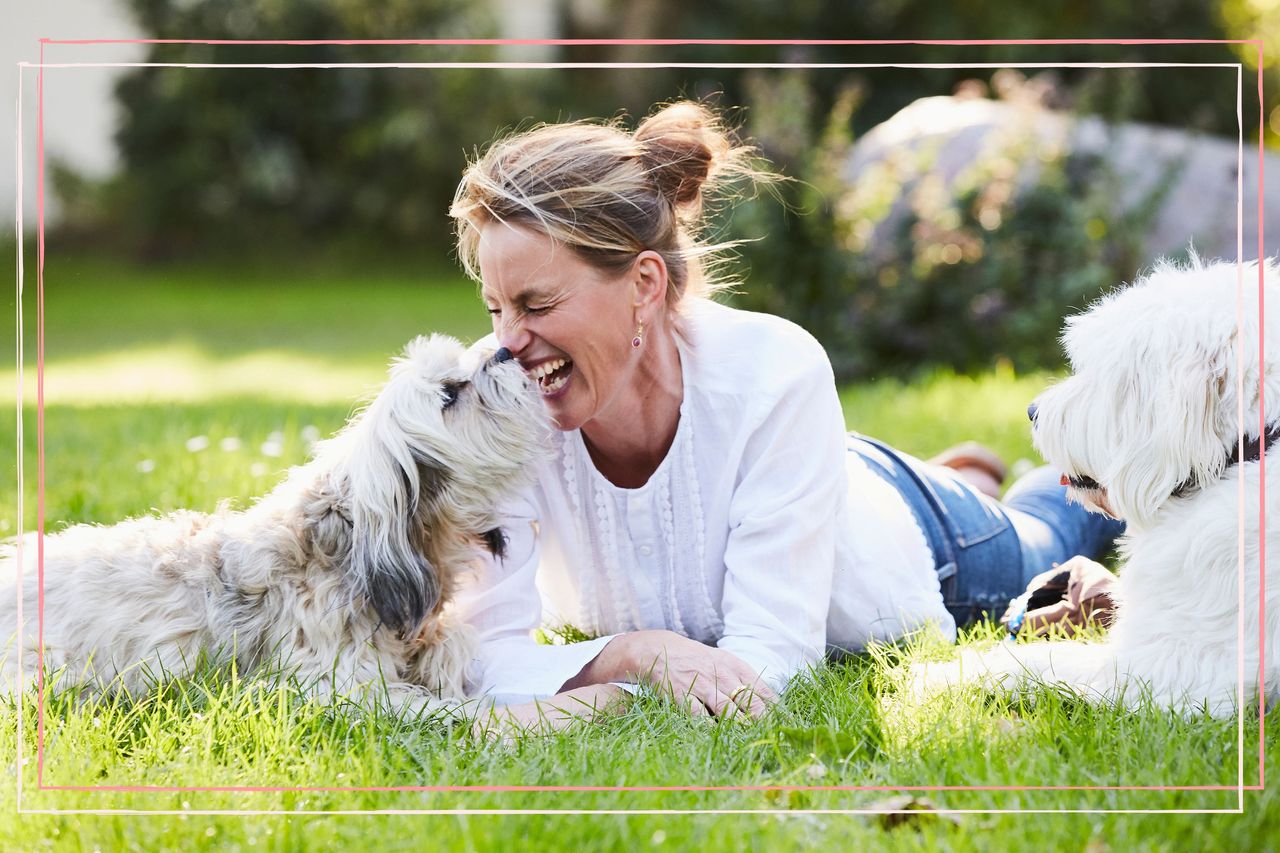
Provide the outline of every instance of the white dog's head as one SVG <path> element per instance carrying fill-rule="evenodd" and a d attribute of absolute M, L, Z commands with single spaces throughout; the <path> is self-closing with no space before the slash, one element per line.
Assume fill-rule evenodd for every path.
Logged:
<path fill-rule="evenodd" d="M 1060 468 L 1072 484 L 1072 496 L 1090 508 L 1125 519 L 1133 530 L 1149 526 L 1160 507 L 1174 495 L 1191 493 L 1219 479 L 1237 442 L 1242 420 L 1247 438 L 1259 435 L 1259 370 L 1263 370 L 1268 425 L 1280 418 L 1280 311 L 1272 308 L 1266 331 L 1267 358 L 1259 358 L 1258 268 L 1255 263 L 1218 262 L 1203 264 L 1194 258 L 1186 268 L 1161 262 L 1144 278 L 1099 300 L 1084 313 L 1068 319 L 1062 338 L 1074 375 L 1046 390 L 1031 406 L 1034 444 L 1049 463 Z M 1266 297 L 1270 306 L 1280 304 L 1280 282 L 1274 262 L 1264 262 Z"/>
<path fill-rule="evenodd" d="M 500 555 L 504 542 L 495 514 L 498 500 L 529 483 L 531 464 L 549 444 L 549 419 L 531 381 L 509 353 L 467 350 L 453 338 L 435 335 L 414 339 L 391 365 L 389 380 L 376 398 L 335 437 L 320 445 L 316 458 L 328 506 L 317 506 L 310 523 L 317 541 L 328 541 L 345 568 L 354 591 L 374 607 L 383 623 L 396 631 L 411 632 L 450 595 L 456 571 L 478 543 Z"/>

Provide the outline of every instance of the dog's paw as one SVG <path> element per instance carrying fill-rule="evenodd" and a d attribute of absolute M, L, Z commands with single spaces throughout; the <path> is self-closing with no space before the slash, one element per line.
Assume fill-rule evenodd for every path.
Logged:
<path fill-rule="evenodd" d="M 967 649 L 960 651 L 952 660 L 916 663 L 908 668 L 905 693 L 920 700 L 957 687 L 978 685 L 989 687 L 1007 686 L 1010 679 L 1010 654 L 1006 648 L 998 646 L 993 649 L 982 651 Z"/>
<path fill-rule="evenodd" d="M 958 660 L 914 663 L 908 667 L 903 692 L 907 696 L 916 700 L 922 700 L 964 683 L 964 674 Z"/>

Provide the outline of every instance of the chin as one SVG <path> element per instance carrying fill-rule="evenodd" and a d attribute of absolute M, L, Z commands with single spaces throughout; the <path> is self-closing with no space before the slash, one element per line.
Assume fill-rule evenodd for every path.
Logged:
<path fill-rule="evenodd" d="M 543 395 L 541 399 L 555 429 L 563 433 L 582 428 L 592 420 L 597 413 L 589 394 L 589 387 L 585 387 L 581 377 L 575 373 L 568 384 L 558 392 L 550 395 Z"/>
<path fill-rule="evenodd" d="M 547 410 L 554 428 L 559 431 L 566 432 L 578 429 L 584 425 L 587 419 L 580 414 L 574 411 L 572 406 L 565 397 L 557 400 L 544 400 L 544 405 Z"/>

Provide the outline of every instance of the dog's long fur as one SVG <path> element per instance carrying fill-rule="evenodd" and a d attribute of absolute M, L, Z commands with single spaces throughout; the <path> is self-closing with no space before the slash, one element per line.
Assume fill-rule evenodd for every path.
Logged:
<path fill-rule="evenodd" d="M 112 526 L 78 525 L 44 538 L 44 660 L 46 671 L 58 670 L 58 689 L 145 691 L 159 675 L 186 675 L 198 661 L 236 664 L 243 673 L 265 664 L 285 668 L 316 696 L 335 693 L 404 710 L 450 707 L 466 698 L 468 670 L 475 653 L 470 631 L 450 614 L 447 607 L 454 584 L 484 544 L 501 545 L 494 508 L 503 494 L 524 484 L 529 463 L 544 444 L 549 427 L 537 394 L 517 364 L 467 352 L 452 338 L 434 336 L 411 341 L 380 394 L 335 437 L 319 445 L 314 460 L 291 471 L 285 482 L 244 512 L 179 512 L 128 520 Z M 24 543 L 22 661 L 10 641 L 0 670 L 10 690 L 21 674 L 28 683 L 39 665 L 35 537 Z M 11 554 L 0 565 L 8 591 L 0 591 L 0 637 L 16 637 L 16 566 Z"/>
<path fill-rule="evenodd" d="M 1036 402 L 1034 442 L 1044 457 L 1070 477 L 1095 479 L 1100 489 L 1072 489 L 1072 497 L 1096 512 L 1108 510 L 1125 521 L 1117 619 L 1104 643 L 1040 642 L 965 653 L 957 663 L 926 665 L 916 684 L 926 691 L 961 681 L 1018 688 L 1032 682 L 1063 685 L 1091 698 L 1134 706 L 1146 700 L 1183 712 L 1229 716 L 1258 697 L 1259 675 L 1260 463 L 1226 464 L 1243 422 L 1247 438 L 1259 436 L 1261 382 L 1267 427 L 1280 422 L 1280 274 L 1272 261 L 1264 263 L 1266 307 L 1265 354 L 1259 351 L 1258 265 L 1221 262 L 1206 264 L 1194 260 L 1185 268 L 1161 262 L 1147 277 L 1102 299 L 1085 313 L 1069 319 L 1063 337 L 1074 375 L 1045 391 Z M 1280 577 L 1276 572 L 1280 531 L 1280 447 L 1266 454 L 1266 567 L 1265 682 L 1270 693 L 1280 687 Z M 1239 662 L 1240 603 L 1243 597 L 1243 684 Z M 1243 518 L 1243 578 L 1238 539 Z M 1189 480 L 1189 491 L 1178 497 L 1172 493 Z"/>

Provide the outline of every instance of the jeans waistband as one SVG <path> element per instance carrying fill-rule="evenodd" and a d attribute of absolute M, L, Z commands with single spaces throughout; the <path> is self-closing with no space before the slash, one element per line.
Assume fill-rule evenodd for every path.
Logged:
<path fill-rule="evenodd" d="M 957 562 L 954 544 L 942 520 L 943 512 L 939 499 L 928 480 L 920 476 L 896 450 L 875 439 L 852 432 L 848 435 L 851 443 L 860 442 L 862 447 L 851 446 L 850 450 L 858 453 L 872 471 L 898 491 L 924 535 L 934 557 L 936 571 L 940 580 L 945 581 L 957 573 Z"/>

